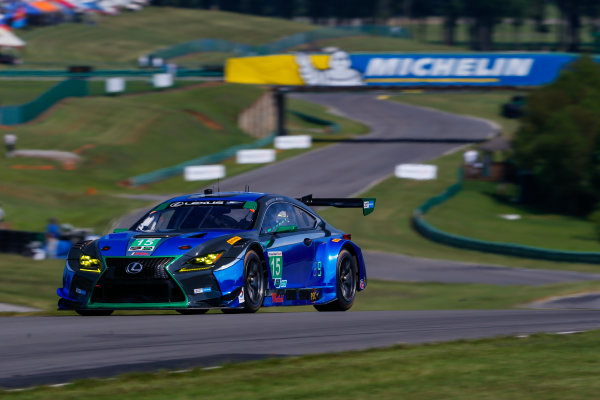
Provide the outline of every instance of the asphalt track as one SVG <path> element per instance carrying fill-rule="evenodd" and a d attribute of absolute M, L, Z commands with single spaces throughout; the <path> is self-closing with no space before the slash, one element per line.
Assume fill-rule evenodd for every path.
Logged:
<path fill-rule="evenodd" d="M 85 377 L 109 377 L 123 372 L 219 365 L 226 361 L 243 361 L 264 358 L 364 349 L 404 343 L 418 343 L 444 341 L 457 339 L 491 337 L 501 335 L 520 335 L 538 332 L 562 332 L 600 328 L 600 313 L 593 311 L 540 311 L 522 310 L 500 311 L 388 311 L 331 313 L 308 312 L 304 313 L 263 313 L 247 315 L 208 314 L 195 316 L 155 315 L 100 317 L 45 317 L 3 318 L 0 334 L 0 387 L 22 387 L 34 384 L 59 383 Z"/>
<path fill-rule="evenodd" d="M 280 312 L 249 315 L 201 315 L 197 316 L 151 315 L 100 317 L 29 317 L 3 318 L 0 330 L 0 387 L 20 387 L 45 383 L 58 383 L 84 377 L 110 377 L 122 372 L 205 365 L 210 366 L 232 361 L 371 348 L 403 343 L 415 343 L 547 332 L 579 331 L 600 328 L 600 314 L 595 311 L 517 310 L 483 311 L 393 311 L 332 313 L 287 313 L 284 308 Z M 387 140 L 383 142 L 337 144 L 221 182 L 221 190 L 240 190 L 249 184 L 252 190 L 277 192 L 295 196 L 312 193 L 316 196 L 346 196 L 354 194 L 390 175 L 395 165 L 402 162 L 421 162 L 456 148 L 461 140 L 479 140 L 494 133 L 495 128 L 482 121 L 376 100 L 374 95 L 354 94 L 303 95 L 302 97 L 330 106 L 373 127 L 369 138 Z M 405 280 L 417 270 L 425 271 L 438 281 L 458 270 L 459 279 L 473 279 L 468 276 L 483 276 L 483 280 L 504 284 L 511 280 L 524 281 L 526 275 L 532 284 L 549 279 L 580 280 L 581 276 L 555 276 L 524 269 L 521 276 L 491 267 L 427 260 L 418 260 L 377 253 L 368 253 L 366 257 L 379 257 L 378 266 L 369 270 L 371 277 Z M 429 144 L 417 142 L 423 138 L 433 139 Z M 416 280 L 431 279 L 426 275 Z"/>

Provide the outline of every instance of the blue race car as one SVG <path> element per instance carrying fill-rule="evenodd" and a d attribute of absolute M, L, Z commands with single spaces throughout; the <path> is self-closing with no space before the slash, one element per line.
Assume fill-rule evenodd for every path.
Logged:
<path fill-rule="evenodd" d="M 353 305 L 356 293 L 366 288 L 367 280 L 365 265 L 360 248 L 351 241 L 351 236 L 331 226 L 308 206 L 358 207 L 367 215 L 375 209 L 375 199 L 314 198 L 310 195 L 299 199 L 273 194 L 243 192 L 215 193 L 207 189 L 204 194 L 183 195 L 163 202 L 148 212 L 128 230 L 117 230 L 96 240 L 78 243 L 69 250 L 63 277 L 63 287 L 57 290 L 59 310 L 73 310 L 82 315 L 109 315 L 113 310 L 172 309 L 184 314 L 199 314 L 215 308 L 227 312 L 255 312 L 261 307 L 303 305 L 313 305 L 318 311 L 346 311 Z"/>

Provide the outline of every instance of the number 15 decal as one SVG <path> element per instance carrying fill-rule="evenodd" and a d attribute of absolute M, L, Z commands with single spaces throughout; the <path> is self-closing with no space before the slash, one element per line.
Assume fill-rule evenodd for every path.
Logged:
<path fill-rule="evenodd" d="M 276 251 L 274 252 L 268 252 L 269 262 L 271 274 L 271 279 L 282 279 L 282 267 L 283 263 L 282 256 L 282 251 Z"/>

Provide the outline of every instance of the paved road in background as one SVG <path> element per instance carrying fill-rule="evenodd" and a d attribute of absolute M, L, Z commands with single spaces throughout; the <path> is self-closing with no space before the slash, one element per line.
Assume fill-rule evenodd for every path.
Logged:
<path fill-rule="evenodd" d="M 587 281 L 600 281 L 600 274 L 592 274 L 570 271 L 518 268 L 495 266 L 430 259 L 416 258 L 404 255 L 379 252 L 367 251 L 363 254 L 368 268 L 367 272 L 370 279 L 375 279 L 395 281 L 420 282 L 467 283 L 502 285 L 519 285 L 534 286 L 566 282 Z M 600 308 L 600 300 L 598 300 L 591 308 Z"/>
<path fill-rule="evenodd" d="M 45 317 L 3 318 L 0 333 L 0 386 L 17 387 L 46 383 L 58 383 L 86 377 L 109 377 L 123 372 L 219 365 L 226 361 L 242 361 L 263 358 L 365 349 L 403 343 L 423 343 L 468 338 L 492 337 L 499 335 L 519 335 L 537 332 L 559 332 L 600 328 L 600 313 L 591 311 L 541 311 L 529 310 L 475 311 L 388 311 L 329 313 L 308 312 L 302 313 L 287 312 L 231 315 L 213 314 L 192 316 L 160 315 L 98 317 Z"/>
<path fill-rule="evenodd" d="M 379 100 L 372 94 L 304 94 L 297 97 L 329 107 L 344 115 L 370 126 L 372 131 L 361 139 L 398 140 L 398 142 L 368 143 L 340 143 L 224 180 L 220 185 L 221 190 L 242 190 L 249 184 L 252 191 L 279 193 L 296 197 L 311 193 L 320 197 L 346 197 L 359 193 L 379 181 L 393 174 L 395 164 L 422 162 L 436 157 L 459 146 L 455 143 L 442 142 L 451 140 L 478 141 L 494 135 L 498 130 L 488 122 L 406 105 L 395 102 Z M 430 143 L 401 142 L 409 139 L 432 139 Z"/>

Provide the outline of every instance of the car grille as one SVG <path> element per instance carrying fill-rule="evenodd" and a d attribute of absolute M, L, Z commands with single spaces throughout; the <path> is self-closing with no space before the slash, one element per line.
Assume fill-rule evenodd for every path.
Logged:
<path fill-rule="evenodd" d="M 91 299 L 91 303 L 163 303 L 180 302 L 185 300 L 185 296 L 178 285 L 168 273 L 165 268 L 174 258 L 170 257 L 150 258 L 109 258 L 105 258 L 107 268 L 96 285 Z M 137 263 L 141 264 L 141 268 L 137 265 L 139 272 L 135 273 L 128 272 L 128 267 Z"/>

